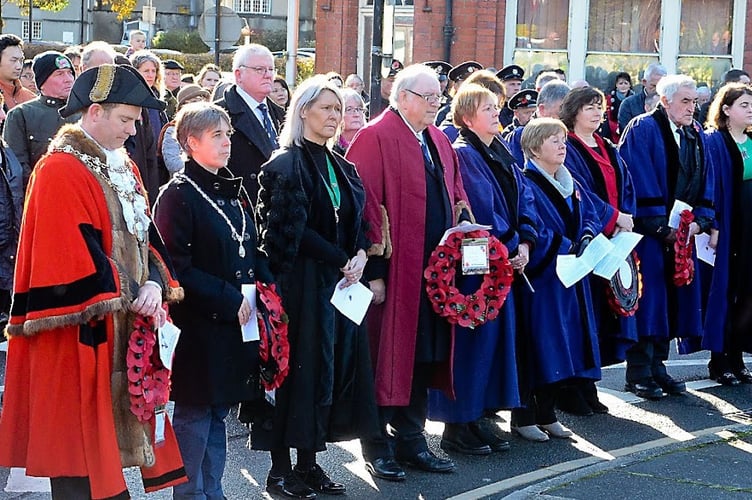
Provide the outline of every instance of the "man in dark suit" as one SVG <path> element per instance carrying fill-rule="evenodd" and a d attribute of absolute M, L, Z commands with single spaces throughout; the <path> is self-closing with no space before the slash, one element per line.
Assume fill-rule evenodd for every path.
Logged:
<path fill-rule="evenodd" d="M 268 97 L 272 90 L 275 73 L 273 56 L 267 47 L 256 44 L 243 45 L 236 51 L 233 61 L 235 83 L 226 90 L 223 98 L 216 103 L 227 110 L 234 130 L 231 154 L 227 168 L 236 175 L 243 177 L 243 184 L 254 204 L 257 198 L 258 190 L 257 178 L 261 165 L 267 161 L 274 150 L 278 148 L 277 137 L 284 118 L 284 110 L 272 102 Z"/>

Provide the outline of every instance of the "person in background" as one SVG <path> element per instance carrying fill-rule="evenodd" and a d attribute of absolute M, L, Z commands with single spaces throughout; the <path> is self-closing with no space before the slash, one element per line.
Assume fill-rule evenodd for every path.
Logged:
<path fill-rule="evenodd" d="M 36 85 L 34 73 L 32 66 L 33 62 L 31 59 L 26 59 L 23 64 L 22 70 L 19 78 L 21 83 L 23 87 L 37 94 L 40 93 Z"/>
<path fill-rule="evenodd" d="M 182 156 L 183 150 L 175 133 L 175 121 L 172 120 L 165 125 L 160 133 L 158 144 L 158 159 L 166 170 L 172 175 L 178 172 L 184 168 L 184 161 Z M 186 104 L 197 102 L 207 102 L 210 96 L 208 91 L 195 84 L 186 86 L 177 93 L 178 111 Z"/>
<path fill-rule="evenodd" d="M 0 178 L 0 327 L 4 329 L 9 319 L 14 271 L 24 198 L 23 170 L 21 165 L 12 151 L 2 139 L 0 139 L 0 170 L 2 174 Z M 2 109 L 3 97 L 0 93 L 0 126 L 5 119 L 5 113 Z"/>
<path fill-rule="evenodd" d="M 724 73 L 721 86 L 729 83 L 738 82 L 746 84 L 750 84 L 750 77 L 748 72 L 742 69 L 738 69 L 732 68 Z M 706 126 L 706 122 L 708 117 L 708 113 L 710 105 L 710 101 L 700 106 L 700 110 L 697 119 L 701 125 Z"/>
<path fill-rule="evenodd" d="M 657 109 L 632 120 L 622 136 L 619 152 L 625 160 L 633 179 L 637 203 L 634 230 L 644 235 L 637 247 L 643 278 L 643 293 L 636 316 L 639 341 L 627 351 L 626 390 L 644 398 L 660 399 L 664 393 L 679 394 L 686 392 L 686 385 L 668 374 L 664 363 L 668 359 L 670 342 L 676 337 L 679 354 L 688 354 L 700 350 L 703 332 L 702 292 L 701 274 L 697 272 L 691 282 L 677 284 L 674 278 L 676 266 L 675 245 L 677 230 L 669 225 L 669 215 L 677 199 L 691 205 L 694 219 L 688 226 L 689 236 L 710 231 L 714 223 L 714 196 L 713 157 L 707 153 L 704 134 L 700 125 L 693 118 L 697 93 L 694 79 L 684 75 L 670 75 L 661 78 L 656 89 L 661 98 Z M 695 253 L 690 249 L 696 270 L 699 266 Z"/>
<path fill-rule="evenodd" d="M 446 451 L 477 455 L 508 450 L 510 446 L 494 420 L 496 411 L 520 406 L 517 358 L 516 337 L 517 330 L 515 292 L 513 287 L 501 308 L 499 317 L 473 329 L 456 326 L 453 363 L 454 399 L 448 398 L 439 391 L 429 390 L 429 419 L 446 423 L 440 446 Z M 453 99 L 451 113 L 459 130 L 459 136 L 452 145 L 458 157 L 463 183 L 477 223 L 492 226 L 490 233 L 507 247 L 511 265 L 519 272 L 523 272 L 537 239 L 535 206 L 530 189 L 512 155 L 498 137 L 498 95 L 482 86 L 467 81 Z M 459 276 L 456 285 L 462 293 L 469 294 L 478 289 L 481 281 L 479 276 Z"/>
<path fill-rule="evenodd" d="M 272 464 L 266 483 L 267 493 L 299 498 L 313 498 L 318 494 L 339 495 L 345 493 L 345 486 L 332 480 L 317 462 L 315 454 L 326 450 L 326 443 L 356 438 L 369 439 L 379 434 L 378 419 L 366 324 L 358 325 L 341 314 L 330 301 L 336 287 L 343 288 L 361 281 L 367 260 L 366 225 L 364 219 L 365 191 L 355 166 L 328 148 L 342 119 L 343 100 L 335 83 L 320 75 L 305 80 L 293 93 L 288 118 L 280 135 L 280 150 L 261 168 L 257 213 L 261 250 L 268 258 L 288 317 L 289 357 L 290 372 L 281 387 L 276 390 L 274 408 L 269 405 L 253 416 L 250 441 L 252 448 L 270 451 Z M 292 447 L 297 448 L 297 464 L 292 468 L 290 453 Z"/>
<path fill-rule="evenodd" d="M 452 67 L 449 63 L 442 61 L 428 61 L 423 63 L 423 64 L 433 69 L 437 74 L 439 80 L 442 97 L 441 106 L 444 106 L 451 101 L 451 97 L 449 93 L 449 79 L 448 74 Z"/>
<path fill-rule="evenodd" d="M 433 125 L 441 98 L 440 87 L 435 71 L 421 64 L 414 64 L 398 74 L 393 86 L 389 109 L 371 121 L 358 133 L 348 149 L 347 158 L 355 164 L 366 188 L 365 220 L 369 226 L 367 237 L 371 243 L 366 273 L 374 298 L 368 314 L 370 334 L 374 340 L 372 352 L 380 419 L 380 437 L 361 441 L 367 469 L 374 477 L 395 481 L 405 480 L 405 473 L 398 461 L 408 466 L 435 473 L 450 473 L 455 467 L 452 461 L 435 455 L 429 448 L 423 433 L 426 417 L 429 386 L 451 391 L 452 326 L 432 310 L 427 294 L 423 274 L 429 257 L 446 229 L 472 219 L 454 151 L 445 135 Z M 394 437 L 388 433 L 387 424 L 394 430 Z"/>
<path fill-rule="evenodd" d="M 86 45 L 83 50 L 81 56 L 81 63 L 82 71 L 105 64 L 114 64 L 115 58 L 117 54 L 111 46 L 105 42 L 99 41 L 95 41 Z"/>
<path fill-rule="evenodd" d="M 167 104 L 166 113 L 168 121 L 173 119 L 177 110 L 177 94 L 181 87 L 181 82 L 182 72 L 184 68 L 180 63 L 172 59 L 168 59 L 163 62 L 164 74 L 164 99 Z"/>
<path fill-rule="evenodd" d="M 344 85 L 344 81 L 341 75 L 334 71 L 328 72 L 325 76 L 328 80 L 332 81 L 334 85 L 338 88 L 342 88 Z"/>
<path fill-rule="evenodd" d="M 222 78 L 221 69 L 215 65 L 210 63 L 203 66 L 200 70 L 196 79 L 199 85 L 207 90 L 211 93 Z"/>
<path fill-rule="evenodd" d="M 67 48 L 63 53 L 67 57 L 71 60 L 75 74 L 80 75 L 82 68 L 82 47 L 78 45 L 74 45 Z"/>
<path fill-rule="evenodd" d="M 65 105 L 74 82 L 75 76 L 71 61 L 60 52 L 49 51 L 38 54 L 32 62 L 37 86 L 40 90 L 40 96 L 13 108 L 9 113 L 3 131 L 3 138 L 15 153 L 24 170 L 24 187 L 28 184 L 32 170 L 42 155 L 46 153 L 51 140 L 65 123 L 74 123 L 81 117 L 76 114 L 66 118 L 60 116 L 57 110 Z"/>
<path fill-rule="evenodd" d="M 289 87 L 284 77 L 278 75 L 274 79 L 272 92 L 270 93 L 269 98 L 282 108 L 286 110 L 289 104 L 291 95 L 290 92 Z"/>
<path fill-rule="evenodd" d="M 341 91 L 345 107 L 344 108 L 343 120 L 336 135 L 333 150 L 341 155 L 345 154 L 356 133 L 366 124 L 366 118 L 365 114 L 366 106 L 359 93 L 351 89 L 347 88 Z"/>
<path fill-rule="evenodd" d="M 473 61 L 466 61 L 451 68 L 451 69 L 448 73 L 448 78 L 452 83 L 452 95 L 459 91 L 460 88 L 464 81 L 474 73 L 485 69 L 480 63 Z M 436 126 L 440 126 L 445 120 L 451 109 L 451 99 L 444 99 L 445 103 L 438 111 L 435 123 Z"/>
<path fill-rule="evenodd" d="M 505 99 L 504 88 L 501 81 L 497 78 L 493 72 L 486 70 L 472 71 L 472 73 L 462 84 L 474 83 L 488 89 L 497 96 L 497 106 L 505 106 Z M 459 135 L 459 129 L 455 124 L 450 111 L 443 123 L 439 127 L 451 142 L 455 141 Z"/>
<path fill-rule="evenodd" d="M 125 57 L 129 58 L 135 53 L 139 51 L 147 49 L 147 39 L 146 35 L 143 31 L 137 30 L 132 30 L 129 34 L 129 47 L 125 53 Z"/>
<path fill-rule="evenodd" d="M 181 78 L 181 84 L 182 86 L 196 83 L 196 77 L 194 74 L 190 73 L 184 73 Z"/>
<path fill-rule="evenodd" d="M 23 86 L 20 77 L 24 62 L 23 43 L 21 39 L 17 36 L 12 34 L 0 34 L 0 92 L 4 97 L 4 101 L 3 108 L 6 113 L 18 105 L 24 102 L 29 101 L 37 97 L 36 93 L 29 90 Z"/>
<path fill-rule="evenodd" d="M 605 120 L 599 132 L 601 136 L 610 140 L 617 145 L 621 134 L 619 126 L 618 117 L 620 107 L 622 102 L 627 98 L 633 95 L 631 76 L 626 72 L 620 72 L 615 75 L 613 87 L 605 94 L 606 104 Z"/>
<path fill-rule="evenodd" d="M 354 73 L 347 76 L 345 82 L 345 86 L 350 88 L 358 92 L 365 103 L 369 103 L 370 99 L 369 95 L 365 91 L 365 87 L 363 79 L 357 74 Z"/>
<path fill-rule="evenodd" d="M 216 101 L 218 105 L 226 109 L 231 119 L 234 131 L 232 138 L 233 147 L 228 166 L 229 170 L 244 179 L 244 185 L 254 205 L 258 195 L 258 176 L 261 165 L 269 159 L 273 151 L 278 148 L 277 138 L 281 124 L 285 118 L 285 112 L 268 97 L 272 91 L 275 72 L 273 55 L 266 46 L 255 44 L 248 44 L 240 47 L 235 53 L 233 60 L 235 83 L 225 90 L 223 99 Z"/>
<path fill-rule="evenodd" d="M 711 234 L 711 241 L 717 238 L 715 261 L 705 315 L 702 347 L 711 351 L 711 359 L 708 367 L 710 378 L 724 385 L 752 384 L 752 375 L 743 362 L 743 352 L 752 352 L 752 280 L 747 278 L 752 275 L 752 152 L 752 88 L 742 83 L 728 83 L 719 90 L 710 108 L 709 124 L 713 127 L 706 132 L 707 154 L 712 156 L 715 187 L 716 229 Z"/>
<path fill-rule="evenodd" d="M 505 89 L 505 94 L 509 100 L 519 92 L 522 88 L 522 84 L 524 80 L 524 69 L 517 65 L 513 64 L 504 67 L 495 74 L 501 81 Z M 511 125 L 514 120 L 514 116 L 513 109 L 508 106 L 502 108 L 499 119 L 502 129 Z"/>
<path fill-rule="evenodd" d="M 665 67 L 658 63 L 651 63 L 645 70 L 643 77 L 641 81 L 643 87 L 640 92 L 626 98 L 622 102 L 619 109 L 618 118 L 618 129 L 620 134 L 623 134 L 629 122 L 635 117 L 644 113 L 645 101 L 647 97 L 656 93 L 656 88 L 658 83 L 663 77 L 667 75 L 667 71 Z"/>
<path fill-rule="evenodd" d="M 513 114 L 513 120 L 501 133 L 502 138 L 506 141 L 508 137 L 513 133 L 515 129 L 525 126 L 535 114 L 537 108 L 538 92 L 531 90 L 522 90 L 511 97 L 507 103 L 507 109 L 511 110 Z"/>
<path fill-rule="evenodd" d="M 258 391 L 247 382 L 259 367 L 258 341 L 244 342 L 241 326 L 256 320 L 251 305 L 241 292 L 241 287 L 258 281 L 268 284 L 273 282 L 264 258 L 257 250 L 257 238 L 250 201 L 242 186 L 242 182 L 225 168 L 230 152 L 231 124 L 226 112 L 215 105 L 203 102 L 185 105 L 177 114 L 175 127 L 178 140 L 188 157 L 183 171 L 174 177 L 160 194 L 154 209 L 154 220 L 174 264 L 175 273 L 185 292 L 185 299 L 171 308 L 171 315 L 181 334 L 174 357 L 170 398 L 175 402 L 173 424 L 189 481 L 173 488 L 173 499 L 224 499 L 221 481 L 224 472 L 227 450 L 225 419 L 234 404 L 255 398 Z"/>
<path fill-rule="evenodd" d="M 170 420 L 140 388 L 147 379 L 140 367 L 156 366 L 136 358 L 145 344 L 160 345 L 155 330 L 165 324 L 166 313 L 162 304 L 183 299 L 183 291 L 175 281 L 162 240 L 152 225 L 136 167 L 122 149 L 124 139 L 133 133 L 143 107 L 164 107 L 133 67 L 103 65 L 85 72 L 76 80 L 65 107 L 59 111 L 64 118 L 80 112 L 81 121 L 61 129 L 30 179 L 19 242 L 10 322 L 3 409 L 0 419 L 0 464 L 4 467 L 25 467 L 27 475 L 50 477 L 52 499 L 130 498 L 122 472 L 125 467 L 140 466 L 145 490 L 149 492 L 186 482 L 185 471 Z M 166 398 L 170 380 L 164 380 L 161 393 Z M 164 428 L 164 435 L 155 435 L 155 427 Z"/>
<path fill-rule="evenodd" d="M 379 113 L 389 108 L 391 91 L 392 87 L 398 73 L 404 69 L 404 66 L 401 61 L 393 60 L 390 66 L 387 74 L 381 81 L 380 91 L 381 103 L 381 107 Z M 370 110 L 368 114 L 374 118 L 377 114 L 374 110 Z"/>

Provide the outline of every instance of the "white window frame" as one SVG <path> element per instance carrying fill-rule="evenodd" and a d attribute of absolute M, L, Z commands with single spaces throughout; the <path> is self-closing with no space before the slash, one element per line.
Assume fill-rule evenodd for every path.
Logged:
<path fill-rule="evenodd" d="M 234 10 L 239 14 L 248 14 L 271 15 L 271 0 L 234 0 Z"/>
<path fill-rule="evenodd" d="M 32 40 L 42 40 L 42 21 L 32 20 Z M 28 20 L 22 20 L 22 35 L 21 37 L 24 41 L 29 39 L 29 24 Z"/>
<path fill-rule="evenodd" d="M 587 42 L 588 16 L 582 16 L 583 9 L 588 12 L 590 0 L 570 0 L 568 53 L 569 65 L 568 78 L 572 81 L 585 78 L 585 62 L 587 54 Z M 681 18 L 681 0 L 662 0 L 660 51 L 657 55 L 670 74 L 676 71 L 679 55 L 679 30 Z M 745 28 L 749 0 L 734 0 L 733 16 L 733 33 L 731 55 L 732 67 L 741 68 L 744 54 Z M 517 13 L 519 0 L 507 0 L 506 5 L 504 47 L 504 65 L 512 64 L 516 47 L 516 33 Z"/>

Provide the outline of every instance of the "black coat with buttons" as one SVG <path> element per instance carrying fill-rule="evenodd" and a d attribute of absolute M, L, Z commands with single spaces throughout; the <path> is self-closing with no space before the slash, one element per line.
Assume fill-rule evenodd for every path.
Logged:
<path fill-rule="evenodd" d="M 241 209 L 246 222 L 244 243 L 245 257 L 239 256 L 239 246 L 225 220 L 194 187 L 180 175 L 175 176 L 161 193 L 155 206 L 154 221 L 163 238 L 175 268 L 176 276 L 185 292 L 185 300 L 171 307 L 170 312 L 175 325 L 182 330 L 173 365 L 171 399 L 184 404 L 231 404 L 253 398 L 256 394 L 248 384 L 249 377 L 258 370 L 258 342 L 243 343 L 238 313 L 242 300 L 241 285 L 259 281 L 268 283 L 272 280 L 265 260 L 257 251 L 256 233 L 247 196 L 241 190 L 241 178 L 229 178 L 229 172 L 223 168 L 216 176 L 190 159 L 186 164 L 184 174 L 192 179 L 227 217 L 239 235 L 242 226 Z"/>

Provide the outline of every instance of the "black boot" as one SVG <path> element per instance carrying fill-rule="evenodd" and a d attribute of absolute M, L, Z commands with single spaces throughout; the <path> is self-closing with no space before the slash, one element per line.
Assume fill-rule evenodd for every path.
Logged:
<path fill-rule="evenodd" d="M 594 413 L 604 414 L 608 413 L 608 407 L 599 400 L 596 386 L 594 381 L 585 381 L 581 387 L 582 394 L 586 402 Z"/>
<path fill-rule="evenodd" d="M 456 452 L 471 455 L 487 455 L 492 452 L 491 447 L 480 440 L 471 430 L 468 424 L 460 423 L 446 423 L 440 446 L 444 450 L 450 452 Z"/>
<path fill-rule="evenodd" d="M 489 419 L 484 416 L 475 422 L 469 424 L 470 429 L 477 438 L 483 443 L 489 446 L 493 452 L 506 451 L 510 449 L 510 444 L 504 437 L 496 421 Z"/>
<path fill-rule="evenodd" d="M 558 409 L 571 414 L 579 416 L 593 416 L 593 411 L 585 399 L 578 385 L 568 385 L 558 388 L 556 396 L 556 405 Z"/>

